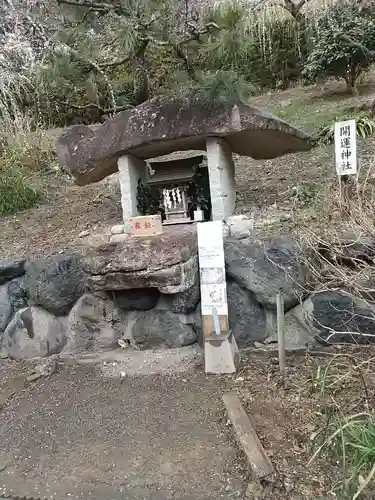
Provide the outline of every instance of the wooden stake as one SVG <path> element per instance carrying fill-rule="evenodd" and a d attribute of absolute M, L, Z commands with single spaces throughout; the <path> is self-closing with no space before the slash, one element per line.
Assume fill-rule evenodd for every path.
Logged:
<path fill-rule="evenodd" d="M 285 343 L 284 320 L 284 300 L 282 290 L 276 295 L 277 319 L 278 345 L 279 363 L 280 373 L 284 376 L 285 370 Z"/>
<path fill-rule="evenodd" d="M 260 441 L 254 428 L 241 403 L 236 393 L 230 392 L 223 395 L 223 401 L 226 407 L 229 418 L 233 426 L 236 436 L 238 442 L 244 451 L 254 479 L 267 479 L 271 480 L 275 475 L 275 470 Z"/>
<path fill-rule="evenodd" d="M 340 189 L 340 199 L 341 211 L 350 214 L 350 207 L 351 189 L 351 185 L 349 181 L 349 176 L 347 175 L 343 175 L 339 177 Z"/>

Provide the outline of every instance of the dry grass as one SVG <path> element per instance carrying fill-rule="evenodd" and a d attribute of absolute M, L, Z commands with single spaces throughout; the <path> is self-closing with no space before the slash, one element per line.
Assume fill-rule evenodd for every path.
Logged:
<path fill-rule="evenodd" d="M 251 352 L 243 358 L 242 367 L 236 378 L 236 388 L 244 401 L 245 407 L 255 426 L 257 432 L 278 473 L 278 481 L 272 485 L 263 485 L 261 500 L 290 500 L 299 499 L 308 500 L 337 498 L 341 500 L 353 498 L 347 495 L 348 490 L 345 486 L 353 464 L 349 459 L 343 468 L 342 458 L 336 453 L 341 450 L 325 447 L 311 460 L 315 453 L 333 431 L 331 424 L 338 421 L 337 416 L 347 418 L 355 413 L 368 412 L 375 403 L 374 356 L 374 348 L 358 348 L 354 346 L 342 348 L 336 353 L 295 354 L 287 357 L 286 387 L 279 376 L 277 360 L 265 354 Z M 374 490 L 368 487 L 362 498 L 370 500 L 374 497 Z"/>

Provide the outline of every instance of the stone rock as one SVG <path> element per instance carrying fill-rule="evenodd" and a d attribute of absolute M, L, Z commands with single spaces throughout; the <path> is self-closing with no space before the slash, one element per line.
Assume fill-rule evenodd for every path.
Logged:
<path fill-rule="evenodd" d="M 256 349 L 260 349 L 264 348 L 264 344 L 259 342 L 254 342 L 254 346 Z"/>
<path fill-rule="evenodd" d="M 154 238 L 133 238 L 129 237 L 124 241 L 116 245 L 108 244 L 96 250 L 89 251 L 83 262 L 84 268 L 89 276 L 87 283 L 90 290 L 98 291 L 103 290 L 124 290 L 138 288 L 157 288 L 162 293 L 172 294 L 182 292 L 193 286 L 198 268 L 197 249 L 197 240 L 194 228 L 188 228 L 171 230 Z"/>
<path fill-rule="evenodd" d="M 222 230 L 222 234 L 223 238 L 226 238 L 230 236 L 230 229 L 228 225 L 224 223 L 223 222 Z"/>
<path fill-rule="evenodd" d="M 243 214 L 236 214 L 238 215 L 233 215 L 229 216 L 227 220 L 227 224 L 230 226 L 238 222 L 238 221 L 249 220 L 249 218 L 247 215 Z"/>
<path fill-rule="evenodd" d="M 85 243 L 86 247 L 94 250 L 99 249 L 104 246 L 109 244 L 110 239 L 110 235 L 108 234 L 103 233 L 99 234 L 93 234 L 89 235 L 85 240 Z"/>
<path fill-rule="evenodd" d="M 48 356 L 60 352 L 65 345 L 66 339 L 64 332 L 64 325 L 60 320 L 46 311 L 36 307 L 28 307 L 17 311 L 14 317 L 7 327 L 4 333 L 3 343 L 3 347 L 11 359 L 22 359 Z"/>
<path fill-rule="evenodd" d="M 166 310 L 154 310 L 140 313 L 132 326 L 132 342 L 134 346 L 140 349 L 149 349 L 157 347 L 177 348 L 195 343 L 197 339 L 196 334 L 190 326 L 181 323 L 176 315 L 170 311 Z"/>
<path fill-rule="evenodd" d="M 111 235 L 120 234 L 124 233 L 124 224 L 120 224 L 118 225 L 112 226 L 111 231 Z"/>
<path fill-rule="evenodd" d="M 119 291 L 112 292 L 113 298 L 116 303 L 121 309 L 130 310 L 137 310 L 144 311 L 149 310 L 155 307 L 157 303 L 160 296 L 160 292 L 155 288 L 147 288 L 143 289 L 134 289 Z"/>
<path fill-rule="evenodd" d="M 84 273 L 78 256 L 72 255 L 54 255 L 52 256 L 39 258 L 29 263 L 26 267 L 24 286 L 31 303 L 42 307 L 48 311 L 58 316 L 67 314 L 78 298 L 84 293 L 85 287 L 86 277 Z"/>
<path fill-rule="evenodd" d="M 109 242 L 112 243 L 120 243 L 127 240 L 130 237 L 129 234 L 121 233 L 123 234 L 114 234 L 110 237 Z"/>
<path fill-rule="evenodd" d="M 296 311 L 300 306 L 296 306 L 296 307 L 287 312 L 284 318 L 285 342 L 285 349 L 288 351 L 299 351 L 307 348 L 316 346 L 317 343 L 315 338 L 298 320 L 295 315 Z M 264 342 L 266 345 L 275 344 L 275 350 L 277 350 L 278 338 L 276 320 L 273 330 Z"/>
<path fill-rule="evenodd" d="M 182 150 L 204 150 L 206 137 L 223 137 L 233 152 L 258 159 L 269 159 L 294 152 L 309 150 L 312 146 L 307 135 L 272 115 L 244 104 L 218 107 L 208 113 L 202 102 L 185 100 L 185 105 L 181 105 L 181 100 L 165 102 L 159 99 L 153 99 L 129 110 L 123 111 L 94 130 L 88 126 L 78 125 L 68 128 L 59 138 L 56 145 L 58 157 L 63 170 L 73 176 L 77 184 L 82 185 L 98 181 L 117 171 L 117 159 L 128 152 L 140 159 L 156 157 Z"/>
<path fill-rule="evenodd" d="M 332 291 L 327 291 L 314 294 L 306 300 L 300 305 L 291 310 L 288 314 L 300 325 L 301 331 L 305 338 L 309 338 L 310 344 L 318 342 L 323 344 L 330 343 L 356 343 L 363 344 L 375 342 L 374 323 L 375 325 L 375 308 L 360 298 L 352 297 L 343 293 Z"/>
<path fill-rule="evenodd" d="M 19 277 L 23 275 L 25 271 L 25 260 L 0 259 L 0 286 L 11 280 L 15 278 Z"/>
<path fill-rule="evenodd" d="M 20 309 L 27 307 L 28 304 L 27 295 L 24 285 L 24 278 L 20 277 L 15 279 L 8 283 L 7 288 L 8 286 L 8 295 L 9 301 L 12 306 L 14 312 Z"/>
<path fill-rule="evenodd" d="M 266 242 L 264 245 L 257 241 L 247 240 L 238 240 L 231 238 L 224 241 L 224 247 L 227 275 L 229 277 L 253 293 L 257 301 L 267 308 L 275 311 L 276 305 L 276 295 L 282 287 L 283 291 L 285 310 L 287 311 L 299 303 L 299 298 L 306 296 L 309 279 L 309 273 L 304 263 L 302 254 L 294 242 L 280 238 Z"/>
<path fill-rule="evenodd" d="M 117 341 L 122 337 L 123 331 L 126 325 L 126 317 L 117 308 L 114 302 L 108 298 L 106 299 L 90 294 L 84 294 L 76 303 L 68 316 L 67 329 L 67 342 L 63 351 L 64 353 L 75 354 L 87 352 L 94 352 L 99 350 L 117 347 Z"/>
<path fill-rule="evenodd" d="M 168 269 L 158 275 L 158 279 L 162 278 L 164 280 L 172 282 L 158 287 L 159 291 L 164 294 L 177 294 L 185 292 L 194 286 L 198 269 L 198 257 L 196 256 L 188 260 L 188 261 Z M 177 284 L 173 283 L 177 281 Z"/>
<path fill-rule="evenodd" d="M 268 335 L 265 309 L 258 303 L 250 292 L 235 282 L 230 281 L 227 285 L 228 312 L 229 326 L 235 336 L 237 344 L 239 348 L 249 347 L 256 341 L 263 341 Z"/>
<path fill-rule="evenodd" d="M 8 293 L 7 285 L 2 285 L 0 288 L 0 333 L 4 332 L 11 318 L 13 313 L 13 309 L 11 304 L 9 300 Z"/>
<path fill-rule="evenodd" d="M 338 237 L 336 235 L 332 237 L 332 240 L 325 243 L 321 243 L 318 247 L 319 251 L 323 256 L 326 259 L 337 264 L 351 268 L 355 267 L 363 263 L 373 265 L 375 258 L 375 237 L 366 237 L 347 232 Z"/>
<path fill-rule="evenodd" d="M 263 494 L 263 489 L 259 482 L 253 481 L 249 483 L 248 484 L 245 495 L 247 499 L 254 500 L 258 500 L 262 498 Z"/>
<path fill-rule="evenodd" d="M 195 310 L 200 300 L 200 288 L 199 279 L 197 274 L 195 282 L 193 286 L 182 292 L 173 295 L 167 296 L 167 302 L 172 312 L 175 313 L 187 314 Z"/>
<path fill-rule="evenodd" d="M 244 215 L 233 216 L 229 217 L 227 223 L 229 227 L 231 237 L 237 239 L 244 239 L 250 237 L 253 231 L 254 227 L 254 220 L 249 218 Z"/>

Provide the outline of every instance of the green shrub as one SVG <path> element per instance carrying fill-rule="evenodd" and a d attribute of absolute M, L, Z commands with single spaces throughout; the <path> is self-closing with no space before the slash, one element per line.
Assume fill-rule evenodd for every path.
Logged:
<path fill-rule="evenodd" d="M 33 207 L 41 198 L 41 194 L 30 182 L 29 178 L 16 169 L 9 171 L 4 171 L 0 170 L 0 215 L 10 215 Z"/>
<path fill-rule="evenodd" d="M 311 50 L 304 68 L 304 75 L 308 78 L 318 81 L 332 76 L 338 79 L 343 78 L 347 85 L 347 90 L 354 94 L 358 93 L 356 87 L 358 79 L 363 72 L 368 69 L 372 61 L 367 56 L 364 51 L 343 41 L 342 36 L 346 36 L 370 50 L 375 49 L 375 20 L 373 15 L 369 15 L 360 5 L 358 1 L 332 4 L 328 9 L 323 9 L 320 15 L 316 17 L 310 40 Z"/>
<path fill-rule="evenodd" d="M 360 116 L 356 118 L 356 127 L 357 135 L 363 139 L 365 139 L 375 133 L 375 120 L 367 116 Z M 318 145 L 328 145 L 334 143 L 334 129 L 336 120 L 328 125 L 321 127 L 312 139 Z M 352 119 L 354 118 L 341 118 L 340 121 Z"/>

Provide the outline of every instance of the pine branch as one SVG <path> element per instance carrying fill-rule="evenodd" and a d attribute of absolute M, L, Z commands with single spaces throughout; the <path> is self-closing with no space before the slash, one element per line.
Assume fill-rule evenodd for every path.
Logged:
<path fill-rule="evenodd" d="M 123 15 L 130 16 L 130 14 L 125 8 L 120 5 L 113 5 L 108 3 L 102 2 L 104 3 L 99 3 L 93 2 L 89 0 L 57 0 L 57 3 L 60 5 L 64 4 L 67 5 L 79 7 L 85 7 L 90 9 L 96 12 L 107 13 L 112 11 L 119 15 Z"/>
<path fill-rule="evenodd" d="M 135 57 L 139 56 L 146 48 L 149 42 L 160 47 L 166 47 L 170 46 L 174 48 L 177 56 L 183 60 L 187 71 L 191 77 L 195 79 L 195 74 L 188 57 L 183 50 L 182 47 L 192 41 L 197 40 L 203 35 L 208 33 L 213 29 L 221 29 L 218 25 L 212 22 L 205 24 L 205 27 L 199 30 L 198 31 L 194 25 L 194 31 L 188 36 L 176 42 L 171 40 L 158 40 L 150 35 L 140 38 L 142 43 L 135 53 L 129 55 L 121 59 L 106 63 L 99 63 L 99 67 L 102 69 L 112 69 L 128 63 Z"/>
<path fill-rule="evenodd" d="M 111 8 L 114 8 L 107 4 L 98 3 L 98 4 L 91 2 L 88 0 L 77 1 L 75 0 L 57 0 L 58 5 L 62 5 L 63 4 L 72 6 L 85 7 L 89 8 L 96 11 L 105 12 L 106 12 L 113 9 Z"/>

